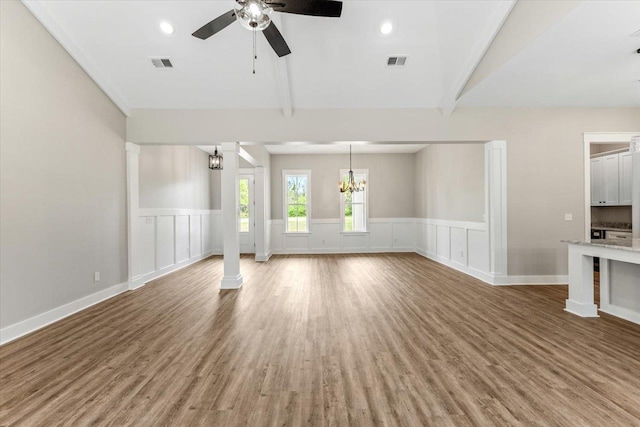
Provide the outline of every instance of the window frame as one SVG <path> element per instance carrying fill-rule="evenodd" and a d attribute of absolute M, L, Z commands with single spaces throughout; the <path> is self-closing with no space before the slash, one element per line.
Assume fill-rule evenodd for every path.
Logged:
<path fill-rule="evenodd" d="M 364 193 L 364 230 L 359 230 L 345 231 L 345 205 L 346 193 L 340 193 L 340 214 L 341 234 L 365 234 L 369 233 L 368 224 L 369 226 L 369 194 L 370 190 L 369 169 L 353 169 L 354 175 L 363 174 L 365 175 L 366 186 Z M 340 173 L 339 182 L 343 182 L 345 176 L 349 174 L 349 169 L 340 169 Z"/>
<path fill-rule="evenodd" d="M 312 203 L 311 202 L 312 197 L 311 194 L 311 169 L 282 169 L 282 185 L 283 219 L 283 234 L 303 235 L 307 234 L 311 234 L 310 228 L 311 224 Z M 305 176 L 307 180 L 307 195 L 306 199 L 307 225 L 307 231 L 289 231 L 288 226 L 288 198 L 287 177 L 290 176 Z"/>

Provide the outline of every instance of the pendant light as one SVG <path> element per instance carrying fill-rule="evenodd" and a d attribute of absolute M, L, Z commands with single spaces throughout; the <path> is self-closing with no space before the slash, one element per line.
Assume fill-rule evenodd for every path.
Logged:
<path fill-rule="evenodd" d="M 341 193 L 350 192 L 350 193 L 363 191 L 365 190 L 366 182 L 365 180 L 358 182 L 355 181 L 354 174 L 352 168 L 352 149 L 350 144 L 349 146 L 349 159 L 350 167 L 348 175 L 348 181 L 339 181 L 339 189 Z"/>
<path fill-rule="evenodd" d="M 213 170 L 222 170 L 223 168 L 223 158 L 222 154 L 218 154 L 217 146 L 216 145 L 214 155 L 210 155 L 209 158 L 209 168 Z"/>

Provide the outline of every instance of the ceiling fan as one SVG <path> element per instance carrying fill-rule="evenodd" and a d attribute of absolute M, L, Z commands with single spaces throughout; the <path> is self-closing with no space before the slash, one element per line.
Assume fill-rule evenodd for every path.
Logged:
<path fill-rule="evenodd" d="M 206 24 L 192 34 L 195 37 L 205 40 L 228 26 L 237 20 L 246 28 L 253 31 L 262 31 L 270 45 L 279 57 L 287 56 L 291 51 L 275 24 L 271 20 L 271 12 L 279 12 L 322 17 L 340 17 L 342 10 L 342 2 L 333 0 L 236 0 L 236 7 Z"/>

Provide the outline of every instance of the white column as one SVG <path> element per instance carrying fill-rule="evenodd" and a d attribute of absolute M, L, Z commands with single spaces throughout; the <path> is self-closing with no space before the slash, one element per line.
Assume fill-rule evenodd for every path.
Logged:
<path fill-rule="evenodd" d="M 255 260 L 261 262 L 267 261 L 269 258 L 266 248 L 266 200 L 266 184 L 265 169 L 262 165 L 255 167 L 255 184 L 254 189 L 255 211 L 255 245 L 256 251 L 255 256 Z"/>
<path fill-rule="evenodd" d="M 632 156 L 632 227 L 633 239 L 640 239 L 640 135 L 632 138 L 631 146 Z"/>
<path fill-rule="evenodd" d="M 598 317 L 598 311 L 597 306 L 594 302 L 593 256 L 586 254 L 580 245 L 569 244 L 569 297 L 566 301 L 566 306 L 565 310 L 574 314 L 584 317 Z"/>
<path fill-rule="evenodd" d="M 136 261 L 137 259 L 136 252 L 138 249 L 137 234 L 137 228 L 139 216 L 139 164 L 140 146 L 126 141 L 125 147 L 126 151 L 127 206 L 128 260 L 128 287 L 131 291 L 137 287 L 136 281 L 137 277 L 135 275 L 137 271 Z"/>
<path fill-rule="evenodd" d="M 239 143 L 222 143 L 223 164 L 221 188 L 222 194 L 222 211 L 224 274 L 221 283 L 221 289 L 237 289 L 243 284 L 243 279 L 240 273 L 240 254 L 238 212 L 238 201 Z"/>
<path fill-rule="evenodd" d="M 485 178 L 486 196 L 485 205 L 489 237 L 490 271 L 494 278 L 496 284 L 507 284 L 508 277 L 507 258 L 507 146 L 506 141 L 491 141 L 485 144 Z"/>

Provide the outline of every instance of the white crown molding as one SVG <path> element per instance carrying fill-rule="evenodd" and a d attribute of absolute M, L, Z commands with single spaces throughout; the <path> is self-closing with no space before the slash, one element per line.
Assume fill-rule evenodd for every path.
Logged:
<path fill-rule="evenodd" d="M 60 26 L 45 6 L 43 1 L 37 0 L 22 0 L 22 2 L 36 18 L 68 53 L 120 110 L 125 116 L 130 117 L 130 107 L 123 96 L 112 86 L 108 79 L 88 58 L 79 47 L 71 38 Z"/>

